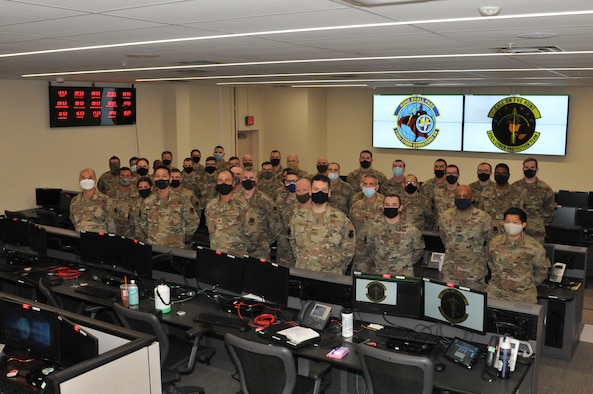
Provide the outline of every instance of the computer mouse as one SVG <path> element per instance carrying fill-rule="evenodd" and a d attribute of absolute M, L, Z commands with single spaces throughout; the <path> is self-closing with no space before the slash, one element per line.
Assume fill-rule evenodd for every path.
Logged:
<path fill-rule="evenodd" d="M 435 370 L 439 372 L 444 371 L 446 369 L 446 365 L 443 363 L 438 363 L 434 365 Z"/>

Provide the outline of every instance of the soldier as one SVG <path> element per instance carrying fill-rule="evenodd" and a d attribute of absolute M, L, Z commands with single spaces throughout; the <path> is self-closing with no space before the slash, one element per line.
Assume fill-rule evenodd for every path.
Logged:
<path fill-rule="evenodd" d="M 293 153 L 291 153 L 287 155 L 286 164 L 287 162 L 287 168 L 291 169 L 296 172 L 299 177 L 300 178 L 304 177 L 307 173 L 307 171 L 300 169 L 299 168 L 299 164 L 300 162 L 297 154 Z"/>
<path fill-rule="evenodd" d="M 412 225 L 421 231 L 426 230 L 426 223 L 432 223 L 434 220 L 431 216 L 433 212 L 432 208 L 432 204 L 427 197 L 420 193 L 419 194 L 417 176 L 410 174 L 405 177 L 404 186 L 404 196 L 399 198 L 404 209 L 401 215 L 402 220 Z"/>
<path fill-rule="evenodd" d="M 392 163 L 392 169 L 393 177 L 387 180 L 383 183 L 381 185 L 379 192 L 384 195 L 391 194 L 396 194 L 401 197 L 404 195 L 404 182 L 405 178 L 404 174 L 405 170 L 405 161 L 397 159 Z"/>
<path fill-rule="evenodd" d="M 351 185 L 340 178 L 340 164 L 333 162 L 328 164 L 328 177 L 330 180 L 330 185 L 331 195 L 328 201 L 329 205 L 339 209 L 347 215 L 349 215 L 350 209 L 350 202 L 354 193 Z"/>
<path fill-rule="evenodd" d="M 110 198 L 95 188 L 96 178 L 94 170 L 87 168 L 81 171 L 79 175 L 79 183 L 83 191 L 72 199 L 70 206 L 70 219 L 73 224 L 76 231 L 108 232 L 112 234 L 115 230 L 115 224 L 111 215 L 112 210 Z"/>
<path fill-rule="evenodd" d="M 190 247 L 192 238 L 200 223 L 200 219 L 189 199 L 172 190 L 170 186 L 170 171 L 165 165 L 155 169 L 154 181 L 157 191 L 144 200 L 140 213 L 139 224 L 143 238 L 148 244 L 179 248 Z"/>
<path fill-rule="evenodd" d="M 490 179 L 492 172 L 492 168 L 490 164 L 486 162 L 483 162 L 478 165 L 477 169 L 477 173 L 478 181 L 473 182 L 469 185 L 472 189 L 474 196 L 476 206 L 480 206 L 481 196 L 481 192 L 488 186 L 492 183 Z"/>
<path fill-rule="evenodd" d="M 524 233 L 527 220 L 527 214 L 519 208 L 511 208 L 504 212 L 504 224 L 505 234 L 501 234 L 493 238 L 488 245 L 488 265 L 492 274 L 487 289 L 489 297 L 497 298 L 515 302 L 537 303 L 537 291 L 536 286 L 544 282 L 551 264 L 541 243 Z"/>
<path fill-rule="evenodd" d="M 166 150 L 161 153 L 161 160 L 162 164 L 170 169 L 172 168 L 172 163 L 173 155 L 171 151 Z"/>
<path fill-rule="evenodd" d="M 238 157 L 237 156 L 233 156 L 229 158 L 228 163 L 229 169 L 236 166 L 240 166 L 240 161 Z"/>
<path fill-rule="evenodd" d="M 281 163 L 281 153 L 277 150 L 272 150 L 270 154 L 270 161 L 273 167 L 274 173 L 275 174 L 277 179 L 279 177 L 283 170 L 283 168 L 280 163 Z"/>
<path fill-rule="evenodd" d="M 434 166 L 434 177 L 428 180 L 423 183 L 419 191 L 431 200 L 433 200 L 434 196 L 435 189 L 439 187 L 445 187 L 446 183 L 445 175 L 447 166 L 446 160 L 440 158 L 435 161 Z"/>
<path fill-rule="evenodd" d="M 290 220 L 295 211 L 298 206 L 297 193 L 297 186 L 299 179 L 297 173 L 289 169 L 287 173 L 285 182 L 288 192 L 276 199 L 276 204 L 280 213 L 283 229 L 283 234 L 286 236 L 278 238 L 277 251 L 277 256 L 276 260 L 279 264 L 291 267 L 295 264 L 294 254 L 293 253 L 288 238 Z M 310 194 L 310 181 L 307 193 Z"/>
<path fill-rule="evenodd" d="M 434 189 L 433 203 L 437 221 L 440 214 L 446 210 L 455 206 L 455 200 L 456 190 L 459 185 L 458 181 L 459 177 L 459 169 L 456 165 L 452 164 L 446 166 L 446 177 L 445 175 L 446 182 L 445 187 L 441 188 L 438 187 Z"/>
<path fill-rule="evenodd" d="M 353 256 L 355 248 L 355 230 L 347 216 L 339 210 L 332 207 L 327 203 L 328 198 L 331 193 L 329 185 L 329 177 L 318 175 L 312 179 L 311 195 L 312 203 L 306 210 L 297 210 L 291 219 L 290 226 L 289 238 L 296 261 L 296 267 L 319 271 L 345 274 Z"/>
<path fill-rule="evenodd" d="M 220 171 L 224 169 L 229 169 L 229 165 L 224 159 L 225 152 L 223 147 L 219 145 L 218 145 L 214 148 L 213 155 L 214 159 L 215 157 L 216 165 L 216 171 Z"/>
<path fill-rule="evenodd" d="M 149 161 L 145 158 L 139 158 L 137 162 L 137 174 L 141 177 L 143 177 L 148 176 L 149 170 Z"/>
<path fill-rule="evenodd" d="M 261 171 L 259 175 L 259 180 L 256 185 L 257 189 L 265 193 L 274 201 L 276 201 L 278 194 L 278 189 L 280 184 L 274 176 L 274 171 L 271 162 L 267 161 L 262 163 L 261 167 Z"/>
<path fill-rule="evenodd" d="M 200 179 L 199 185 L 201 193 L 201 204 L 204 208 L 210 200 L 217 197 L 216 187 L 217 183 L 216 164 L 216 159 L 212 156 L 206 158 L 205 165 L 205 173 Z"/>
<path fill-rule="evenodd" d="M 356 230 L 356 249 L 353 262 L 353 269 L 357 271 L 366 272 L 371 264 L 369 256 L 366 252 L 365 244 L 368 231 L 375 223 L 378 215 L 382 213 L 384 196 L 377 192 L 379 188 L 377 177 L 373 174 L 364 174 L 361 179 L 363 198 L 353 203 L 350 209 L 350 218 Z"/>
<path fill-rule="evenodd" d="M 134 239 L 145 239 L 140 226 L 140 214 L 144 200 L 152 193 L 153 181 L 148 177 L 140 177 L 137 183 L 137 191 L 139 196 L 131 207 L 131 212 L 129 216 L 131 223 L 131 227 L 134 228 Z"/>
<path fill-rule="evenodd" d="M 319 174 L 327 176 L 328 174 L 328 165 L 329 163 L 327 157 L 318 157 L 316 161 L 316 164 L 317 174 Z M 309 180 L 311 180 L 314 175 L 317 175 L 315 174 L 307 174 L 305 177 Z"/>
<path fill-rule="evenodd" d="M 137 203 L 140 198 L 136 189 L 132 187 L 132 183 L 133 179 L 131 170 L 127 167 L 121 167 L 118 175 L 119 185 L 117 189 L 111 190 L 106 194 L 110 197 L 112 204 L 112 210 L 111 214 L 115 224 L 115 233 L 126 237 L 134 239 L 136 232 L 133 219 L 133 208 Z"/>
<path fill-rule="evenodd" d="M 401 220 L 400 214 L 404 208 L 398 195 L 393 194 L 384 196 L 382 218 L 369 229 L 366 239 L 366 249 L 370 259 L 369 273 L 388 273 L 392 275 L 414 276 L 413 266 L 422 256 L 424 249 L 424 243 L 421 232 L 414 226 Z"/>
<path fill-rule="evenodd" d="M 201 198 L 201 193 L 199 184 L 200 182 L 200 176 L 197 171 L 194 170 L 193 162 L 191 158 L 185 158 L 183 162 L 183 171 L 181 175 L 182 184 L 183 188 L 192 191 L 197 198 Z"/>
<path fill-rule="evenodd" d="M 512 187 L 508 182 L 510 175 L 510 171 L 508 165 L 504 163 L 500 163 L 495 166 L 494 176 L 495 182 L 491 182 L 487 187 L 482 190 L 481 194 L 481 198 L 478 203 L 477 207 L 490 215 L 493 227 L 492 232 L 493 236 L 504 231 L 504 212 L 511 207 L 524 209 L 525 190 Z"/>
<path fill-rule="evenodd" d="M 189 199 L 196 212 L 199 217 L 201 216 L 201 206 L 200 202 L 198 198 L 194 193 L 194 192 L 184 187 L 184 181 L 183 181 L 181 172 L 178 168 L 173 168 L 170 172 L 170 179 L 171 189 L 176 192 Z"/>
<path fill-rule="evenodd" d="M 538 161 L 534 158 L 528 158 L 523 161 L 523 166 L 524 178 L 513 183 L 512 186 L 520 191 L 525 190 L 525 209 L 526 213 L 530 219 L 528 226 L 525 228 L 525 232 L 540 242 L 544 242 L 545 234 L 545 226 L 551 223 L 557 206 L 554 197 L 554 193 L 550 187 L 536 176 L 538 169 Z"/>
<path fill-rule="evenodd" d="M 102 174 L 99 179 L 97 186 L 97 188 L 101 193 L 106 194 L 110 190 L 115 190 L 118 186 L 118 174 L 120 167 L 120 159 L 116 156 L 112 156 L 109 160 L 109 166 L 110 170 Z"/>
<path fill-rule="evenodd" d="M 233 193 L 241 192 L 240 191 L 242 187 L 241 182 L 241 176 L 243 169 L 243 168 L 238 165 L 235 165 L 230 167 L 230 171 L 233 175 L 233 183 L 234 181 Z"/>
<path fill-rule="evenodd" d="M 246 203 L 238 199 L 232 198 L 233 185 L 234 183 L 232 173 L 228 170 L 222 170 L 216 176 L 216 190 L 218 197 L 210 200 L 206 206 L 205 213 L 210 239 L 210 248 L 221 251 L 236 256 L 243 256 L 250 253 L 255 250 L 255 242 L 252 242 L 251 236 L 256 235 L 251 232 L 246 219 L 246 215 L 249 207 Z"/>
<path fill-rule="evenodd" d="M 250 167 L 254 167 L 254 163 L 253 156 L 250 154 L 244 154 L 241 161 L 243 168 Z"/>
<path fill-rule="evenodd" d="M 256 245 L 254 251 L 250 252 L 250 256 L 270 261 L 270 248 L 278 239 L 282 225 L 279 211 L 275 203 L 266 194 L 259 191 L 255 188 L 257 181 L 256 173 L 253 167 L 245 167 L 241 174 L 241 181 L 242 187 L 240 191 L 233 194 L 233 199 L 237 199 L 248 206 L 248 211 L 246 215 L 246 220 L 252 233 L 252 237 Z"/>
<path fill-rule="evenodd" d="M 445 210 L 438 218 L 439 232 L 444 244 L 446 252 L 442 268 L 442 273 L 447 281 L 452 281 L 462 286 L 484 291 L 486 287 L 485 280 L 487 270 L 486 245 L 490 237 L 491 222 L 489 216 L 484 212 L 472 206 L 473 196 L 470 186 L 464 185 L 458 187 L 455 193 L 455 207 Z"/>
<path fill-rule="evenodd" d="M 201 151 L 198 149 L 193 149 L 190 154 L 191 159 L 193 164 L 193 169 L 196 174 L 200 176 L 204 174 L 204 167 L 201 163 L 200 165 L 201 155 Z"/>
<path fill-rule="evenodd" d="M 368 174 L 374 174 L 376 177 L 379 185 L 383 184 L 386 180 L 386 176 L 381 172 L 372 168 L 372 164 L 373 158 L 372 153 L 368 150 L 364 150 L 360 152 L 359 158 L 360 168 L 353 171 L 349 173 L 347 177 L 347 181 L 352 187 L 355 193 L 361 191 L 361 180 L 363 175 Z"/>

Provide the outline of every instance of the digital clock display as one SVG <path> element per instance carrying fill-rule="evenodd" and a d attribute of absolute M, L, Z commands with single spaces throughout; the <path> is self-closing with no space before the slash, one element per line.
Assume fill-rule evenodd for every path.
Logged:
<path fill-rule="evenodd" d="M 50 127 L 94 126 L 115 125 L 127 125 L 136 123 L 136 88 L 77 87 L 67 87 L 49 86 Z"/>

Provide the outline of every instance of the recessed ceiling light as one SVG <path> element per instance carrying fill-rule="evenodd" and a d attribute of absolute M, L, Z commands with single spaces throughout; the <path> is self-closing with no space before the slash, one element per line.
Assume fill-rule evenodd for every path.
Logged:
<path fill-rule="evenodd" d="M 485 16 L 495 16 L 499 14 L 501 9 L 501 7 L 497 6 L 483 6 L 478 8 L 480 15 Z"/>
<path fill-rule="evenodd" d="M 537 32 L 530 32 L 532 33 L 527 33 L 519 34 L 518 36 L 519 38 L 532 39 L 539 39 L 556 37 L 559 34 L 555 33 Z"/>
<path fill-rule="evenodd" d="M 128 54 L 124 56 L 128 58 L 145 59 L 154 58 L 158 58 L 161 56 L 157 54 Z"/>

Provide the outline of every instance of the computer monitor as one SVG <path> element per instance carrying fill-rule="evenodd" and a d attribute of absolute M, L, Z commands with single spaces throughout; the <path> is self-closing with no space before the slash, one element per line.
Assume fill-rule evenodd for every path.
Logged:
<path fill-rule="evenodd" d="M 248 256 L 245 256 L 243 260 L 244 269 L 243 292 L 253 294 L 262 297 L 265 303 L 271 303 L 286 307 L 288 302 L 289 268 L 277 265 L 268 261 Z"/>
<path fill-rule="evenodd" d="M 98 339 L 73 322 L 61 315 L 56 315 L 59 322 L 59 335 L 60 339 L 59 354 L 59 361 L 63 366 L 68 367 L 74 365 L 98 355 Z"/>
<path fill-rule="evenodd" d="M 587 192 L 570 191 L 564 190 L 560 190 L 556 196 L 557 203 L 561 206 L 572 207 L 587 208 L 589 201 L 589 193 Z"/>
<path fill-rule="evenodd" d="M 423 303 L 422 302 L 422 280 L 418 278 L 399 276 L 394 276 L 387 274 L 370 274 L 358 272 L 353 272 L 353 308 L 355 311 L 362 312 L 412 318 L 420 318 L 422 314 Z"/>
<path fill-rule="evenodd" d="M 425 250 L 433 252 L 441 253 L 445 253 L 445 248 L 441 238 L 438 233 L 434 233 L 423 232 L 422 238 L 425 244 Z"/>
<path fill-rule="evenodd" d="M 593 229 L 593 210 L 591 209 L 582 209 L 578 208 L 576 212 L 575 219 L 575 224 L 584 228 L 589 229 Z"/>
<path fill-rule="evenodd" d="M 29 246 L 32 251 L 35 252 L 37 256 L 42 257 L 47 257 L 47 236 L 45 228 L 42 227 L 34 223 L 29 223 Z"/>
<path fill-rule="evenodd" d="M 122 238 L 121 263 L 121 267 L 128 270 L 136 276 L 142 278 L 152 278 L 152 246 L 134 239 Z"/>
<path fill-rule="evenodd" d="M 567 225 L 551 224 L 546 227 L 546 232 L 545 241 L 550 243 L 568 245 L 579 246 L 583 246 L 584 231 L 583 227 L 576 225 Z"/>
<path fill-rule="evenodd" d="M 439 322 L 481 334 L 485 334 L 485 321 L 487 302 L 487 293 L 455 285 L 451 283 L 444 283 L 431 280 L 424 278 L 424 314 L 423 319 Z"/>
<path fill-rule="evenodd" d="M 196 256 L 196 260 L 194 266 L 194 276 L 197 281 L 206 283 L 216 288 L 220 288 L 235 293 L 241 293 L 243 288 L 243 283 L 244 265 L 241 258 L 218 251 L 198 246 Z"/>
<path fill-rule="evenodd" d="M 70 205 L 73 198 L 79 193 L 75 191 L 68 191 L 62 190 L 60 197 L 60 201 L 59 210 L 62 215 L 66 217 L 69 217 L 70 211 Z"/>
<path fill-rule="evenodd" d="M 36 198 L 36 205 L 43 208 L 48 209 L 59 209 L 61 202 L 61 197 L 62 189 L 58 188 L 35 188 Z"/>
<path fill-rule="evenodd" d="M 108 265 L 114 267 L 119 266 L 121 262 L 122 241 L 123 237 L 113 234 L 82 231 L 80 233 L 80 255 L 82 263 L 91 263 Z"/>
<path fill-rule="evenodd" d="M 2 222 L 1 229 L 2 227 L 2 241 L 4 247 L 17 246 L 28 247 L 30 243 L 29 223 L 26 219 L 12 218 L 1 218 Z"/>

